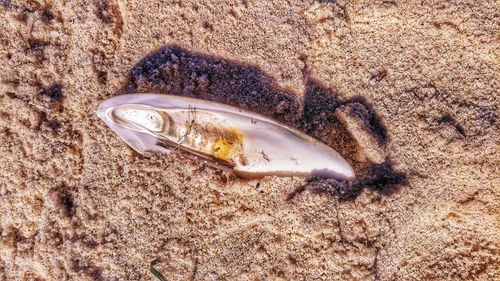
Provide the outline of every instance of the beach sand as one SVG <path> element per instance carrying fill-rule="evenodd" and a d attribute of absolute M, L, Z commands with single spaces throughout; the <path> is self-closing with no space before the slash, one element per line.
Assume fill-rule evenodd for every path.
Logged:
<path fill-rule="evenodd" d="M 157 260 L 156 268 L 169 280 L 493 280 L 500 275 L 500 209 L 499 96 L 500 82 L 500 6 L 497 1 L 305 1 L 301 0 L 185 1 L 118 0 L 70 1 L 0 0 L 0 280 L 158 280 L 150 271 L 150 262 Z M 100 102 L 116 95 L 136 92 L 154 92 L 188 96 L 230 104 L 271 117 L 317 138 L 339 152 L 351 163 L 358 177 L 351 182 L 293 177 L 268 177 L 248 181 L 177 154 L 146 157 L 134 152 L 94 114 Z"/>

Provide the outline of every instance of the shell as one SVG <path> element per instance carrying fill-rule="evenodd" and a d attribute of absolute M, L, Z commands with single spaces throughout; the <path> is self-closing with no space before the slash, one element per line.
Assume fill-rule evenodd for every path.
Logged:
<path fill-rule="evenodd" d="M 141 154 L 156 153 L 168 153 L 174 150 L 183 152 L 209 161 L 220 167 L 229 167 L 240 177 L 253 178 L 269 175 L 290 176 L 318 176 L 341 179 L 354 179 L 354 172 L 350 165 L 336 151 L 314 139 L 292 128 L 260 115 L 223 104 L 193 98 L 160 94 L 129 94 L 114 97 L 103 102 L 100 106 L 97 113 L 102 120 L 129 145 Z"/>

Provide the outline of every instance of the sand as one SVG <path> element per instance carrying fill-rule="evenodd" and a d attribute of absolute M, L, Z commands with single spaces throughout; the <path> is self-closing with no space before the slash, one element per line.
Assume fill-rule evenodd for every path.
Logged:
<path fill-rule="evenodd" d="M 494 280 L 500 276 L 500 174 L 499 170 L 500 6 L 497 1 L 254 1 L 153 1 L 149 0 L 39 1 L 0 0 L 0 280 L 158 280 L 150 271 L 150 262 L 158 260 L 156 267 L 168 280 Z M 353 166 L 358 177 L 352 182 L 294 177 L 267 177 L 256 180 L 243 180 L 226 171 L 175 154 L 144 157 L 130 149 L 94 114 L 100 102 L 110 97 L 133 92 L 155 92 L 196 97 L 234 105 L 272 117 L 321 140 L 342 154 Z"/>

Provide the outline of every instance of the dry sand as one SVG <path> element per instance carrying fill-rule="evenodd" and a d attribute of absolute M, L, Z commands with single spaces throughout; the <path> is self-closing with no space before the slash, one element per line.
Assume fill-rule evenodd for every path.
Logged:
<path fill-rule="evenodd" d="M 499 280 L 500 186 L 499 168 L 500 4 L 496 1 L 320 1 L 286 0 L 274 1 L 198 1 L 114 0 L 72 1 L 0 0 L 0 280 L 157 280 L 149 270 L 150 262 L 159 258 L 158 270 L 172 280 Z M 268 177 L 249 181 L 177 155 L 144 157 L 132 151 L 94 114 L 100 102 L 114 95 L 140 91 L 152 91 L 192 96 L 231 104 L 270 116 L 308 133 L 339 151 L 355 168 L 358 178 L 350 184 L 318 179 Z"/>

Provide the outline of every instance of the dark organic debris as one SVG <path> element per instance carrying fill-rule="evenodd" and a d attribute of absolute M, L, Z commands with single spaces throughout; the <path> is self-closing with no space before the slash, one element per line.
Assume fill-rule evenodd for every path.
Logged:
<path fill-rule="evenodd" d="M 44 51 L 45 47 L 51 44 L 50 43 L 50 42 L 39 39 L 29 38 L 27 41 L 26 53 L 32 56 L 36 61 L 41 62 L 45 60 Z"/>
<path fill-rule="evenodd" d="M 150 267 L 150 272 L 157 278 L 161 281 L 167 281 L 167 280 L 163 275 L 162 273 L 158 271 L 155 267 L 159 262 L 160 264 L 160 260 L 156 259 L 152 261 L 151 260 Z"/>
<path fill-rule="evenodd" d="M 381 70 L 376 72 L 377 73 L 372 74 L 371 78 L 369 82 L 369 84 L 373 86 L 375 85 L 384 79 L 387 75 L 387 71 L 384 69 Z"/>
<path fill-rule="evenodd" d="M 102 268 L 96 266 L 91 262 L 83 261 L 78 259 L 74 259 L 72 262 L 72 269 L 77 272 L 81 272 L 88 276 L 94 280 L 104 280 Z"/>
<path fill-rule="evenodd" d="M 15 9 L 17 9 L 19 6 L 15 4 L 8 0 L 0 0 L 0 7 L 3 7 L 8 10 Z"/>
<path fill-rule="evenodd" d="M 53 101 L 57 102 L 61 101 L 64 97 L 61 84 L 54 84 L 49 87 L 41 92 L 42 95 L 47 96 Z"/>
<path fill-rule="evenodd" d="M 49 7 L 46 8 L 42 10 L 41 19 L 45 24 L 49 24 L 55 17 L 55 16 Z"/>
<path fill-rule="evenodd" d="M 118 5 L 117 1 L 109 0 L 93 0 L 94 4 L 96 8 L 96 16 L 105 24 L 109 24 L 114 26 L 114 32 L 116 36 L 121 37 L 123 30 L 123 20 L 120 9 Z"/>
<path fill-rule="evenodd" d="M 73 197 L 71 193 L 64 191 L 66 192 L 62 192 L 60 199 L 60 202 L 66 212 L 69 216 L 73 216 L 75 212 L 76 206 L 75 206 Z"/>
<path fill-rule="evenodd" d="M 446 124 L 450 125 L 456 129 L 461 136 L 465 137 L 466 135 L 464 128 L 459 124 L 457 122 L 450 114 L 444 114 L 442 117 L 437 120 L 438 123 L 443 124 L 443 123 Z"/>

